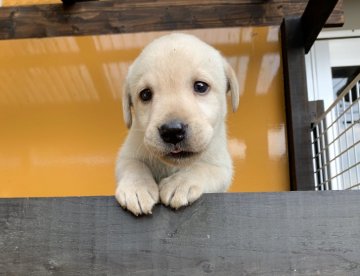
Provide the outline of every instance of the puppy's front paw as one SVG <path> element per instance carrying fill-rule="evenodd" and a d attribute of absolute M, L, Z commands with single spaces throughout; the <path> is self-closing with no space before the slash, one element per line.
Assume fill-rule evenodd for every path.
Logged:
<path fill-rule="evenodd" d="M 136 216 L 146 214 L 152 214 L 152 209 L 155 204 L 159 202 L 159 192 L 158 187 L 154 182 L 151 186 L 147 183 L 143 185 L 139 184 L 133 185 L 124 185 L 120 182 L 117 187 L 115 194 L 116 199 L 123 208 L 128 210 Z"/>
<path fill-rule="evenodd" d="M 203 188 L 201 184 L 193 182 L 183 178 L 179 175 L 173 175 L 169 177 L 162 180 L 159 185 L 160 195 L 161 202 L 165 205 L 177 209 L 183 206 L 186 206 L 192 203 L 200 197 L 204 193 Z"/>

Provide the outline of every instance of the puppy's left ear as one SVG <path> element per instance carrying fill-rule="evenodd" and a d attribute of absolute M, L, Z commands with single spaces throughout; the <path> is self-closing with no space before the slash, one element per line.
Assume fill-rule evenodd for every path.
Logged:
<path fill-rule="evenodd" d="M 123 87 L 122 99 L 123 115 L 124 120 L 127 127 L 130 128 L 132 124 L 132 119 L 131 108 L 132 102 L 131 104 L 130 90 L 127 79 L 126 81 L 125 79 L 125 83 Z"/>
<path fill-rule="evenodd" d="M 237 109 L 239 104 L 239 84 L 235 73 L 233 69 L 228 62 L 224 59 L 224 64 L 225 72 L 227 80 L 227 93 L 230 92 L 231 97 L 232 109 L 234 113 Z"/>

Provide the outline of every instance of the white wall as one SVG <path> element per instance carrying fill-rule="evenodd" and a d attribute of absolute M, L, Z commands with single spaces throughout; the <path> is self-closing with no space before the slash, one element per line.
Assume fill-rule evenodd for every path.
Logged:
<path fill-rule="evenodd" d="M 360 0 L 344 0 L 345 25 L 341 28 L 324 29 L 319 36 L 319 38 L 314 44 L 310 52 L 306 56 L 306 68 L 308 88 L 308 96 L 310 101 L 315 100 L 324 100 L 325 110 L 335 101 L 335 97 L 332 85 L 331 67 L 346 66 L 360 66 Z M 347 162 L 343 163 L 343 158 L 334 158 L 348 146 L 348 133 L 352 139 L 357 141 L 360 134 L 355 133 L 358 129 L 358 125 L 355 125 L 352 132 L 347 132 L 342 139 L 337 140 L 328 150 L 330 160 L 334 160 L 330 164 L 332 178 L 347 169 L 355 161 L 348 158 Z M 351 184 L 357 183 L 360 172 L 360 168 L 356 167 L 345 174 L 332 180 L 333 189 L 340 189 Z M 334 126 L 335 131 L 328 131 L 328 140 L 331 141 L 344 131 L 345 126 L 337 122 Z M 332 119 L 337 117 L 336 112 L 331 111 L 330 116 L 326 117 L 328 127 L 332 125 Z M 351 152 L 356 156 L 360 156 L 360 147 L 354 147 Z"/>
<path fill-rule="evenodd" d="M 324 28 L 320 34 L 318 39 L 314 44 L 310 52 L 306 56 L 306 62 L 307 76 L 309 100 L 324 100 L 325 104 L 325 108 L 329 106 L 334 99 L 332 88 L 331 67 L 338 66 L 349 66 L 360 65 L 360 0 L 344 0 L 344 11 L 345 23 L 343 27 L 339 28 Z"/>
<path fill-rule="evenodd" d="M 331 61 L 331 67 L 342 66 L 347 66 L 360 65 L 360 37 L 356 38 L 336 39 L 329 40 L 329 49 Z M 359 17 L 360 15 L 360 9 L 359 11 Z"/>

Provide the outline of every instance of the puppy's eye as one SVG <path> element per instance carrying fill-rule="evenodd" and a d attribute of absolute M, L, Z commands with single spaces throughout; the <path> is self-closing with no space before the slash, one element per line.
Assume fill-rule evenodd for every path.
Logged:
<path fill-rule="evenodd" d="M 139 96 L 142 102 L 147 102 L 151 100 L 152 98 L 152 91 L 149 89 L 147 88 L 143 90 L 139 93 Z"/>
<path fill-rule="evenodd" d="M 196 81 L 194 84 L 194 91 L 197 93 L 202 94 L 206 93 L 209 89 L 209 85 L 207 83 L 200 81 Z"/>

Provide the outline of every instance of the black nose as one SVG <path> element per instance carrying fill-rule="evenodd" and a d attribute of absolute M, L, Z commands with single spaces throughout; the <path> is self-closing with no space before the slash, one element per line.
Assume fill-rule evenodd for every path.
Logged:
<path fill-rule="evenodd" d="M 159 132 L 160 136 L 164 142 L 174 144 L 174 145 L 180 142 L 185 139 L 187 125 L 184 124 L 178 121 L 171 121 L 165 124 L 164 124 L 159 128 Z"/>

